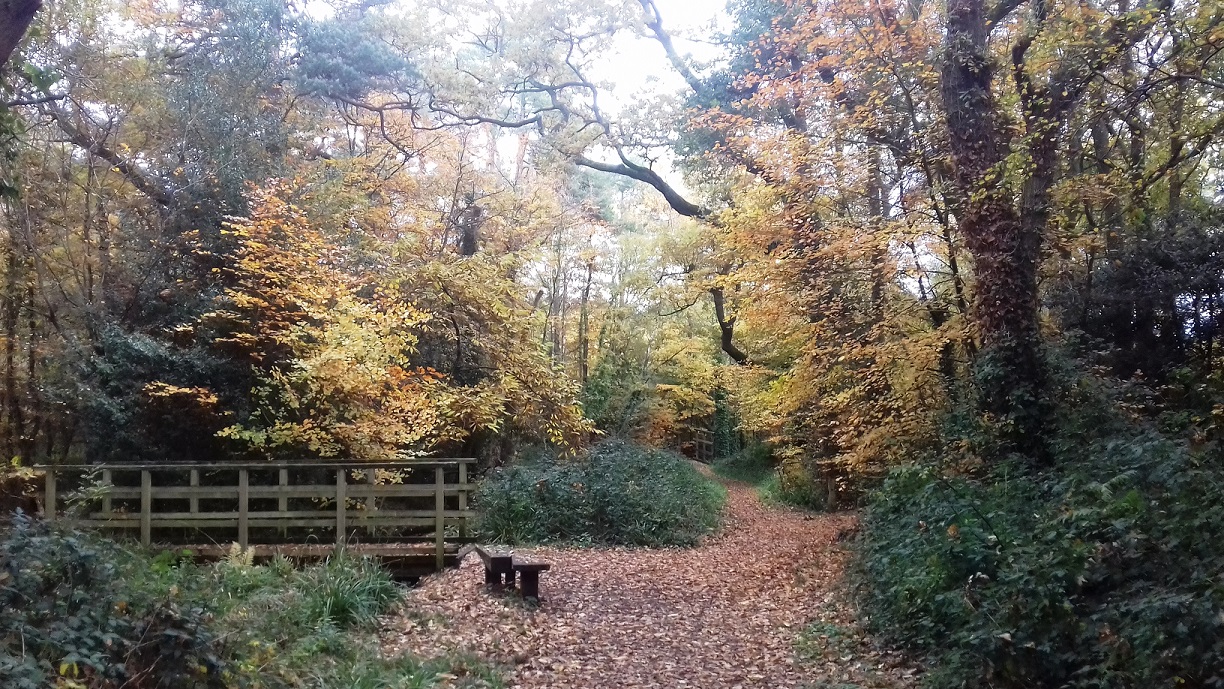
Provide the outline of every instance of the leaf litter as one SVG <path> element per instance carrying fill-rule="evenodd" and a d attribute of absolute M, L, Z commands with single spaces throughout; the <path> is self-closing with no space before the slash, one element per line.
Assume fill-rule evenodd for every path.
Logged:
<path fill-rule="evenodd" d="M 507 687 L 569 689 L 635 688 L 754 689 L 794 689 L 836 687 L 871 689 L 907 688 L 917 685 L 917 672 L 901 655 L 879 648 L 859 627 L 844 590 L 843 572 L 848 556 L 838 537 L 857 526 L 854 514 L 816 514 L 762 504 L 751 486 L 727 481 L 728 500 L 723 529 L 697 547 L 656 549 L 532 547 L 515 549 L 515 553 L 553 564 L 541 578 L 541 606 L 530 605 L 512 594 L 486 589 L 480 558 L 469 555 L 458 568 L 426 579 L 409 593 L 400 611 L 384 621 L 384 650 L 390 654 L 409 652 L 424 657 L 471 656 L 503 667 Z"/>

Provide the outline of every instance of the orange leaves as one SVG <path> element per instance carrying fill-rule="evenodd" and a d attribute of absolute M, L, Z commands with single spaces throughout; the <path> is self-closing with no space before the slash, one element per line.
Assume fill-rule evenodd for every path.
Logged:
<path fill-rule="evenodd" d="M 542 606 L 530 607 L 484 587 L 480 559 L 469 556 L 458 569 L 425 579 L 409 592 L 404 612 L 386 620 L 383 648 L 391 653 L 409 651 L 429 657 L 463 653 L 502 665 L 510 675 L 505 684 L 525 689 L 567 687 L 602 688 L 691 687 L 730 689 L 778 689 L 810 686 L 915 687 L 913 673 L 896 655 L 880 652 L 854 623 L 853 613 L 836 588 L 842 582 L 846 552 L 837 545 L 838 534 L 854 527 L 854 518 L 845 514 L 817 515 L 761 505 L 750 486 L 730 484 L 724 532 L 689 550 L 531 548 L 531 556 L 553 564 L 541 581 Z M 826 631 L 824 638 L 806 629 Z"/>
<path fill-rule="evenodd" d="M 359 276 L 344 270 L 344 254 L 334 242 L 312 226 L 301 210 L 284 200 L 291 190 L 284 182 L 253 192 L 251 217 L 229 222 L 229 235 L 238 242 L 237 261 L 226 273 L 231 285 L 222 299 L 225 308 L 206 315 L 204 323 L 226 328 L 213 343 L 241 351 L 260 369 L 260 382 L 253 392 L 258 410 L 245 421 L 228 427 L 221 434 L 267 452 L 306 452 L 318 456 L 344 456 L 355 459 L 385 459 L 420 453 L 437 441 L 441 419 L 433 393 L 440 376 L 411 362 L 419 330 L 431 317 L 413 305 L 378 294 L 375 300 L 359 297 Z"/>
<path fill-rule="evenodd" d="M 759 64 L 741 76 L 744 100 L 705 113 L 695 121 L 721 143 L 709 157 L 732 175 L 734 204 L 720 216 L 717 254 L 731 269 L 716 278 L 736 319 L 736 337 L 762 368 L 735 367 L 724 376 L 745 428 L 770 439 L 777 452 L 825 472 L 870 472 L 901 459 L 901 447 L 929 438 L 944 395 L 966 359 L 964 330 L 970 285 L 963 276 L 942 171 L 948 164 L 937 67 L 942 30 L 938 11 L 924 7 L 902 10 L 863 0 L 844 2 L 790 4 L 755 42 Z"/>

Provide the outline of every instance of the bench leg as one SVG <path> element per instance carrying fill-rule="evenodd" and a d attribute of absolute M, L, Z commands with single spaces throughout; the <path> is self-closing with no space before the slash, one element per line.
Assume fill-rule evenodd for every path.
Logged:
<path fill-rule="evenodd" d="M 516 572 L 513 570 L 504 572 L 504 582 L 505 586 L 512 589 L 515 588 L 516 582 Z"/>
<path fill-rule="evenodd" d="M 521 579 L 521 590 L 522 596 L 526 599 L 539 599 L 539 571 L 523 571 L 520 573 Z"/>
<path fill-rule="evenodd" d="M 496 573 L 490 568 L 485 567 L 485 585 L 499 584 L 501 580 L 500 574 Z"/>

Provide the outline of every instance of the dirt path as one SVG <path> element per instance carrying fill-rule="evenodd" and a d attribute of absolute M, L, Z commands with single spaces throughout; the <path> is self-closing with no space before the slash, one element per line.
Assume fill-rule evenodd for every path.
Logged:
<path fill-rule="evenodd" d="M 390 620 L 385 635 L 388 652 L 408 651 L 429 656 L 465 652 L 509 667 L 508 687 L 570 689 L 637 687 L 716 689 L 772 689 L 827 686 L 894 687 L 910 685 L 910 674 L 851 630 L 835 592 L 846 557 L 836 537 L 855 524 L 852 515 L 814 515 L 761 505 L 751 487 L 731 482 L 724 531 L 698 548 L 654 550 L 520 549 L 554 565 L 541 579 L 542 606 L 533 610 L 515 598 L 485 591 L 480 560 L 471 555 L 459 569 L 428 580 L 409 594 L 404 614 Z M 820 633 L 804 632 L 815 621 Z"/>

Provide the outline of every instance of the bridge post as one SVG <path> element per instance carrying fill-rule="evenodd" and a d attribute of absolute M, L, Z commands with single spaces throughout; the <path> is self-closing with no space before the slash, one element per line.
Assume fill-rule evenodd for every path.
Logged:
<path fill-rule="evenodd" d="M 370 487 L 370 496 L 366 499 L 365 504 L 366 509 L 363 515 L 365 517 L 374 517 L 377 509 L 377 499 L 375 495 L 375 486 L 377 485 L 376 468 L 370 468 L 365 470 L 367 483 Z M 367 535 L 372 542 L 377 539 L 377 527 L 373 525 L 371 521 L 367 521 L 368 526 Z"/>
<path fill-rule="evenodd" d="M 347 498 L 346 493 L 346 470 L 343 468 L 338 468 L 336 474 L 336 544 L 338 549 L 344 549 L 347 540 L 346 509 Z"/>
<path fill-rule="evenodd" d="M 151 543 L 152 492 L 152 484 L 151 471 L 145 469 L 141 471 L 141 521 L 140 525 L 141 535 L 141 544 L 147 548 Z"/>
<path fill-rule="evenodd" d="M 198 487 L 200 484 L 200 477 L 199 470 L 193 468 L 190 472 L 190 487 Z M 189 511 L 191 514 L 195 514 L 199 512 L 199 497 L 191 497 L 189 500 Z"/>
<path fill-rule="evenodd" d="M 440 573 L 444 567 L 445 539 L 444 535 L 445 529 L 445 468 L 440 465 L 435 468 L 436 479 L 435 488 L 435 529 L 436 568 Z"/>
<path fill-rule="evenodd" d="M 112 511 L 112 505 L 111 490 L 113 487 L 113 478 L 111 469 L 105 469 L 102 473 L 102 482 L 106 487 L 106 491 L 102 500 L 102 510 L 105 516 L 109 518 Z"/>
<path fill-rule="evenodd" d="M 458 468 L 459 476 L 458 480 L 459 484 L 459 508 L 462 513 L 466 513 L 467 507 L 467 464 L 464 462 L 458 462 Z M 466 539 L 468 535 L 467 516 L 461 516 L 459 520 L 459 534 L 461 539 Z"/>
<path fill-rule="evenodd" d="M 56 516 L 57 488 L 56 483 L 55 468 L 48 466 L 45 470 L 44 518 L 49 522 L 53 522 Z"/>
<path fill-rule="evenodd" d="M 278 512 L 283 513 L 288 512 L 288 499 L 285 491 L 286 491 L 289 484 L 289 471 L 282 467 L 279 471 L 279 485 L 282 489 L 281 495 L 278 499 Z M 281 527 L 280 532 L 282 539 L 287 539 L 287 527 Z"/>
<path fill-rule="evenodd" d="M 249 540 L 249 473 L 247 469 L 240 469 L 239 474 L 238 497 L 239 503 L 238 508 L 238 541 L 240 549 L 244 551 L 248 548 Z"/>

